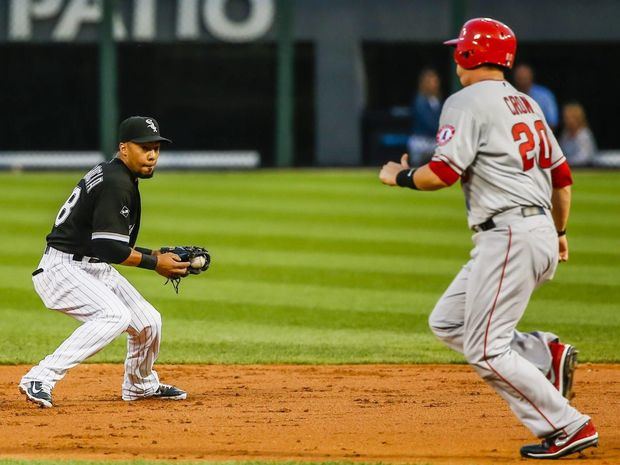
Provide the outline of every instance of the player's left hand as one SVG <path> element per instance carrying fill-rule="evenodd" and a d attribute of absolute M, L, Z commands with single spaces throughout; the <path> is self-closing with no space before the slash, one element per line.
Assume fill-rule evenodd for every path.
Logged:
<path fill-rule="evenodd" d="M 564 262 L 568 261 L 569 256 L 568 245 L 568 241 L 566 235 L 565 235 L 558 238 L 559 240 L 559 260 L 560 262 Z"/>
<path fill-rule="evenodd" d="M 166 283 L 170 281 L 176 293 L 178 294 L 181 278 L 188 276 L 191 274 L 196 275 L 205 271 L 209 268 L 211 261 L 210 255 L 207 249 L 197 246 L 177 246 L 173 247 L 163 247 L 159 249 L 159 253 L 164 255 L 169 253 L 179 257 L 179 260 L 189 263 L 185 274 L 172 277 L 169 277 Z"/>
<path fill-rule="evenodd" d="M 188 267 L 186 276 L 189 274 L 199 274 L 209 268 L 211 261 L 210 255 L 207 249 L 197 246 L 176 246 L 172 247 L 163 247 L 158 251 L 161 253 L 171 252 L 179 256 L 181 261 L 190 263 L 190 266 Z"/>
<path fill-rule="evenodd" d="M 392 186 L 396 186 L 396 177 L 398 173 L 404 169 L 408 169 L 410 168 L 408 160 L 409 156 L 405 152 L 401 158 L 400 163 L 393 162 L 391 161 L 384 165 L 383 166 L 379 174 L 380 181 L 386 184 Z"/>

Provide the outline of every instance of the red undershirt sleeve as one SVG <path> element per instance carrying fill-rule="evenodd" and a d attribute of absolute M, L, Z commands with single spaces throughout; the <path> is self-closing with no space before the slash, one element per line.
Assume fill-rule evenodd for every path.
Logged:
<path fill-rule="evenodd" d="M 433 160 L 429 162 L 429 167 L 442 181 L 448 185 L 454 184 L 460 177 L 460 175 L 444 161 L 439 161 Z"/>
<path fill-rule="evenodd" d="M 566 161 L 555 168 L 551 170 L 552 185 L 554 189 L 559 189 L 573 184 L 572 174 L 569 166 Z"/>

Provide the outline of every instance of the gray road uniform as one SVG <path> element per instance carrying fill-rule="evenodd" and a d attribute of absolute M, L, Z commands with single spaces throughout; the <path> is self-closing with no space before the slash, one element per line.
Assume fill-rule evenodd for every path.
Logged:
<path fill-rule="evenodd" d="M 488 80 L 468 86 L 450 97 L 444 105 L 437 137 L 438 145 L 429 167 L 443 180 L 451 184 L 460 178 L 466 202 L 469 227 L 474 231 L 471 257 L 439 300 L 429 319 L 433 333 L 451 348 L 462 353 L 479 374 L 506 400 L 517 417 L 539 438 L 561 430 L 571 434 L 590 419 L 572 407 L 545 376 L 551 366 L 551 356 L 547 343 L 557 338 L 553 333 L 520 333 L 515 329 L 535 288 L 553 277 L 558 261 L 558 238 L 550 212 L 552 187 L 562 187 L 572 182 L 565 158 L 538 105 L 526 95 L 518 92 L 508 82 Z"/>

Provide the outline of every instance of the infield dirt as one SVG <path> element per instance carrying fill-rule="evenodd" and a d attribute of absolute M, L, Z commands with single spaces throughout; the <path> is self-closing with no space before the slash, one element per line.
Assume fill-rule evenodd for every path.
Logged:
<path fill-rule="evenodd" d="M 127 403 L 120 400 L 122 365 L 83 365 L 73 369 L 54 391 L 55 409 L 40 409 L 25 401 L 17 388 L 17 382 L 28 366 L 0 366 L 0 457 L 69 459 L 278 460 L 397 462 L 468 465 L 524 463 L 517 453 L 522 444 L 538 442 L 514 417 L 502 400 L 467 366 L 407 365 L 311 366 L 175 365 L 159 366 L 158 371 L 163 382 L 175 384 L 189 392 L 187 401 L 149 400 Z M 577 372 L 575 406 L 592 416 L 600 435 L 600 447 L 572 457 L 572 461 L 584 459 L 588 465 L 620 464 L 620 365 L 586 365 L 580 366 Z"/>

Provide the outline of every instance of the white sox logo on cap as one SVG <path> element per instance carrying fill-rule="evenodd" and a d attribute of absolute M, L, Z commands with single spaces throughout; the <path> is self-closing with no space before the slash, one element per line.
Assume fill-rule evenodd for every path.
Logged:
<path fill-rule="evenodd" d="M 443 146 L 451 140 L 455 133 L 455 128 L 451 125 L 443 125 L 438 131 L 436 136 L 436 140 L 439 146 Z"/>
<path fill-rule="evenodd" d="M 145 122 L 146 122 L 148 127 L 149 127 L 154 131 L 152 132 L 158 133 L 157 128 L 155 125 L 155 124 L 152 119 L 146 119 Z"/>

